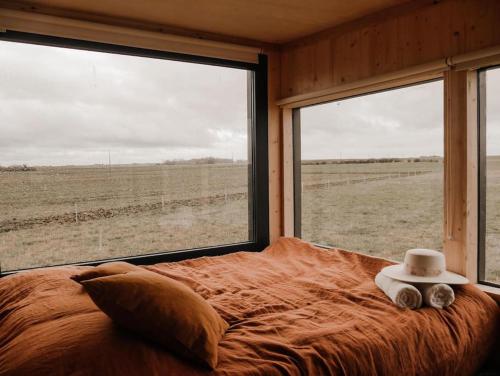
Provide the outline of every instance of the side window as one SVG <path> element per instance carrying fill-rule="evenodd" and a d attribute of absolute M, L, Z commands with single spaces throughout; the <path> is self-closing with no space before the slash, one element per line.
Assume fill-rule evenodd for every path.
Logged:
<path fill-rule="evenodd" d="M 480 204 L 479 259 L 479 281 L 494 284 L 500 284 L 500 68 L 496 67 L 480 71 L 479 75 L 480 131 Z"/>
<path fill-rule="evenodd" d="M 443 204 L 443 84 L 441 80 L 425 83 L 308 107 L 300 108 L 300 116 L 295 116 L 294 126 L 301 130 L 294 133 L 300 137 L 299 173 L 294 174 L 301 184 L 296 184 L 296 234 L 311 242 L 348 249 L 400 261 L 407 249 L 420 247 L 442 250 Z"/>

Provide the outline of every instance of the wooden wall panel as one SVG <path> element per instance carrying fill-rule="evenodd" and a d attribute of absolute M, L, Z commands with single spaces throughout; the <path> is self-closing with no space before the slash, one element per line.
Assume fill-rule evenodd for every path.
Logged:
<path fill-rule="evenodd" d="M 275 51 L 266 51 L 268 58 L 268 96 L 269 100 L 268 113 L 269 174 L 269 223 L 270 241 L 272 242 L 282 235 L 282 162 L 281 151 L 282 147 L 281 134 L 280 108 L 274 103 L 278 99 L 280 88 L 280 59 L 279 54 Z"/>
<path fill-rule="evenodd" d="M 444 166 L 445 170 L 444 175 L 444 218 L 443 225 L 444 241 L 443 250 L 447 258 L 448 269 L 455 272 L 465 275 L 466 271 L 463 261 L 466 255 L 465 244 L 467 228 L 465 220 L 466 216 L 467 158 L 467 90 L 466 71 L 457 72 L 453 71 L 447 71 L 444 78 L 445 91 L 444 116 L 445 123 L 444 132 L 445 145 Z"/>
<path fill-rule="evenodd" d="M 27 9 L 34 12 L 69 13 L 82 17 L 106 17 L 110 19 L 126 19 L 133 22 L 154 25 L 159 28 L 182 31 L 201 37 L 228 36 L 235 38 L 279 44 L 337 25 L 353 20 L 378 11 L 412 1 L 413 0 L 358 0 L 354 1 L 342 0 L 262 0 L 258 1 L 230 0 L 212 0 L 208 1 L 192 0 L 129 0 L 125 1 L 109 0 L 0 0 L 7 6 Z"/>
<path fill-rule="evenodd" d="M 403 69 L 442 58 L 493 46 L 500 45 L 500 0 L 445 0 L 437 1 L 423 0 L 372 16 L 287 44 L 282 47 L 282 59 L 281 94 L 282 98 L 324 89 Z"/>
<path fill-rule="evenodd" d="M 294 236 L 294 171 L 293 128 L 292 109 L 282 109 L 282 126 L 283 154 L 283 218 L 283 236 Z"/>
<path fill-rule="evenodd" d="M 479 148 L 478 140 L 479 136 L 478 131 L 478 92 L 477 88 L 478 82 L 478 77 L 475 71 L 469 71 L 467 74 L 467 99 L 466 116 L 467 120 L 466 143 L 466 169 L 467 173 L 466 198 L 466 210 L 465 219 L 466 233 L 464 246 L 466 255 L 465 260 L 461 260 L 465 265 L 465 274 L 471 282 L 477 282 L 478 276 L 478 253 L 479 231 L 478 227 L 479 209 L 479 185 L 479 177 L 478 172 L 479 163 L 478 156 Z"/>
<path fill-rule="evenodd" d="M 447 71 L 444 76 L 445 92 L 445 126 L 444 130 L 445 142 L 445 153 L 444 164 L 445 168 L 444 181 L 444 240 L 443 249 L 446 256 L 448 269 L 466 276 L 474 283 L 477 279 L 478 201 L 477 140 L 477 76 L 474 72 L 462 71 Z"/>

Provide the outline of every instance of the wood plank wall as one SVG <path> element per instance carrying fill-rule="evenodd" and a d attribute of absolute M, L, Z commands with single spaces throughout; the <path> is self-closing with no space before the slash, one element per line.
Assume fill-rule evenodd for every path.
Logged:
<path fill-rule="evenodd" d="M 417 0 L 408 4 L 390 9 L 282 46 L 281 61 L 281 97 L 285 98 L 291 96 L 321 90 L 429 62 L 445 57 L 482 49 L 500 44 L 500 0 Z"/>
<path fill-rule="evenodd" d="M 272 242 L 278 239 L 283 233 L 282 210 L 282 204 L 283 200 L 282 195 L 283 186 L 282 181 L 282 138 L 280 109 L 275 103 L 280 94 L 280 55 L 278 51 L 269 49 L 265 51 L 268 57 L 268 142 L 269 146 L 268 150 L 269 154 L 269 227 L 270 241 Z"/>
<path fill-rule="evenodd" d="M 472 281 L 477 281 L 477 251 L 478 229 L 477 225 L 478 213 L 477 189 L 478 183 L 477 172 L 477 76 L 473 72 L 461 71 L 447 71 L 444 78 L 445 88 L 444 109 L 444 125 L 445 153 L 444 164 L 445 168 L 444 179 L 444 194 L 443 249 L 447 259 L 448 269 L 466 276 Z"/>

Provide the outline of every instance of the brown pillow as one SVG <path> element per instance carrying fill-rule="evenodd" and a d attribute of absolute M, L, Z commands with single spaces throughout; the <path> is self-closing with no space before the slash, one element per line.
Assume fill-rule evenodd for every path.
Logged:
<path fill-rule="evenodd" d="M 118 274 L 122 274 L 133 271 L 139 271 L 144 269 L 126 262 L 119 261 L 117 262 L 113 262 L 105 263 L 76 275 L 71 276 L 70 278 L 78 282 L 96 278 Z"/>
<path fill-rule="evenodd" d="M 82 281 L 82 284 L 96 305 L 117 324 L 164 346 L 177 354 L 207 365 L 213 369 L 217 364 L 217 351 L 218 343 L 229 326 L 213 308 L 199 295 L 183 284 L 168 277 L 160 275 L 149 271 L 143 270 Z"/>

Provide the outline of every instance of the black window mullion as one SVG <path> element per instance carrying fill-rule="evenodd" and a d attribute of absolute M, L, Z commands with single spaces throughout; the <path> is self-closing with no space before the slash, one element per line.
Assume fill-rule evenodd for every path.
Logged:
<path fill-rule="evenodd" d="M 477 100 L 478 104 L 478 174 L 478 281 L 482 283 L 485 279 L 485 269 L 486 262 L 485 258 L 486 240 L 486 152 L 486 74 L 485 70 L 480 70 L 478 73 L 478 78 L 477 82 L 478 86 Z"/>
<path fill-rule="evenodd" d="M 269 176 L 268 153 L 268 89 L 267 56 L 262 54 L 259 57 L 259 63 L 257 68 L 254 73 L 255 91 L 255 118 L 252 136 L 252 141 L 253 151 L 252 160 L 254 165 L 252 182 L 253 186 L 253 208 L 254 216 L 253 221 L 255 229 L 255 242 L 261 249 L 269 244 Z"/>

